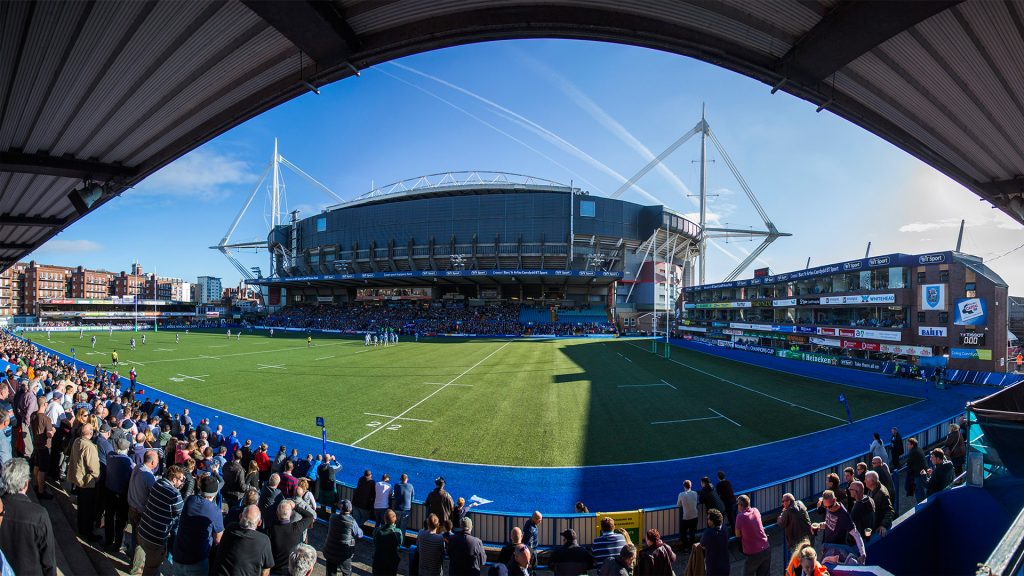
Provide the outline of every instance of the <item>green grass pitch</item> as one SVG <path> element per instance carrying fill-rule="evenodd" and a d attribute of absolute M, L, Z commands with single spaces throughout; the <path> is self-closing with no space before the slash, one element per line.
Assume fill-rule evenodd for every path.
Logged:
<path fill-rule="evenodd" d="M 394 347 L 364 347 L 362 340 L 316 336 L 309 348 L 303 335 L 243 335 L 240 340 L 217 333 L 148 332 L 145 344 L 130 352 L 128 342 L 133 335 L 141 342 L 141 332 L 87 332 L 81 341 L 77 332 L 27 335 L 42 344 L 66 353 L 74 346 L 78 359 L 109 368 L 111 351 L 118 350 L 122 376 L 134 365 L 141 383 L 212 407 L 298 432 L 319 436 L 313 416 L 325 416 L 330 440 L 381 451 L 450 461 L 523 466 L 574 466 L 652 461 L 734 450 L 844 425 L 846 413 L 836 398 L 844 392 L 858 420 L 911 404 L 918 399 L 804 378 L 676 348 L 671 361 L 651 353 L 649 340 L 433 340 L 416 343 L 404 340 Z M 95 350 L 90 347 L 91 334 L 98 336 Z"/>

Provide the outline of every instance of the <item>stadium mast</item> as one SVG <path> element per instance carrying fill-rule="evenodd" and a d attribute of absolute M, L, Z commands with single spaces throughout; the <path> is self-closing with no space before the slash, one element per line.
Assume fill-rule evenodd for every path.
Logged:
<path fill-rule="evenodd" d="M 240 263 L 231 251 L 235 249 L 268 249 L 267 239 L 245 242 L 231 242 L 232 236 L 266 181 L 268 173 L 271 177 L 271 185 L 268 192 L 271 208 L 269 233 L 281 224 L 283 213 L 281 199 L 282 181 L 280 167 L 284 166 L 313 184 L 336 200 L 342 202 L 347 201 L 297 166 L 279 154 L 277 137 L 274 141 L 273 156 L 270 163 L 266 166 L 255 187 L 247 198 L 239 212 L 218 244 L 210 247 L 221 252 L 242 276 L 243 280 L 255 280 L 252 271 Z M 270 253 L 270 270 L 273 274 L 273 253 Z"/>
<path fill-rule="evenodd" d="M 780 232 L 772 221 L 706 120 L 706 108 L 702 108 L 702 117 L 696 125 L 649 162 L 609 197 L 616 198 L 634 186 L 637 181 L 656 167 L 683 144 L 699 133 L 701 136 L 699 214 L 699 224 L 701 228 L 701 238 L 698 244 L 699 270 L 699 284 L 706 284 L 706 244 L 709 239 L 720 238 L 763 238 L 763 242 L 742 261 L 725 277 L 725 281 L 733 280 L 741 273 L 773 242 L 780 237 L 792 236 L 788 233 Z M 761 230 L 706 226 L 707 194 L 707 143 L 709 139 L 740 185 L 752 206 L 764 223 L 765 229 Z"/>

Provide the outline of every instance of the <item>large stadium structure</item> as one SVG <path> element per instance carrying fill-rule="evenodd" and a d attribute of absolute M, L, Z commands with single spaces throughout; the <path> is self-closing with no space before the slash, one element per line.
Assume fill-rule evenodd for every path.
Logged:
<path fill-rule="evenodd" d="M 273 227 L 266 245 L 272 255 L 274 275 L 252 281 L 268 287 L 268 304 L 272 307 L 288 303 L 349 302 L 358 300 L 459 298 L 531 302 L 538 304 L 616 308 L 626 312 L 671 309 L 698 252 L 700 226 L 662 205 L 647 206 L 617 199 L 594 196 L 569 184 L 511 173 L 472 171 L 422 176 L 375 189 L 353 200 L 329 208 L 320 213 Z"/>

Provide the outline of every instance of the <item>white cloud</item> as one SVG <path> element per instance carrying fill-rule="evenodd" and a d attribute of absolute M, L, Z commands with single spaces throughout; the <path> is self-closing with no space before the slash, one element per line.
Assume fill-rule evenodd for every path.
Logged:
<path fill-rule="evenodd" d="M 39 252 L 58 253 L 83 253 L 96 252 L 103 249 L 102 245 L 94 241 L 83 239 L 72 240 L 64 239 L 52 239 L 39 248 Z"/>
<path fill-rule="evenodd" d="M 205 201 L 218 200 L 230 195 L 232 188 L 253 183 L 257 180 L 258 175 L 247 162 L 207 149 L 197 149 L 182 157 L 155 173 L 133 189 L 128 196 L 141 195 L 156 197 L 164 197 L 194 199 Z"/>
<path fill-rule="evenodd" d="M 926 222 L 917 221 L 906 224 L 899 228 L 899 232 L 910 233 L 917 233 L 941 229 L 954 229 L 959 228 L 961 220 L 965 220 L 965 228 L 989 227 L 993 226 L 1000 229 L 1009 230 L 1017 230 L 1021 226 L 1004 213 L 1000 212 L 992 212 L 991 216 L 984 216 L 969 218 L 948 217 Z"/>

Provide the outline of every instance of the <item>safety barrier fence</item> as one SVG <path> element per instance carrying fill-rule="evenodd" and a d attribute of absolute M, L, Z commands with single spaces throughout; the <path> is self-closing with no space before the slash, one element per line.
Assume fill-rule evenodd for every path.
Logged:
<path fill-rule="evenodd" d="M 834 472 L 841 476 L 845 467 L 854 467 L 859 461 L 871 461 L 862 453 L 853 455 L 828 465 L 787 478 L 752 487 L 736 487 L 736 494 L 748 494 L 753 506 L 759 509 L 765 518 L 773 518 L 781 509 L 781 495 L 791 493 L 798 499 L 809 501 L 818 497 L 825 488 L 827 475 Z M 602 511 L 588 514 L 546 514 L 539 531 L 539 546 L 549 547 L 561 544 L 560 533 L 570 528 L 576 531 L 580 544 L 590 544 L 599 534 L 597 524 L 600 512 L 621 512 L 617 511 Z M 474 521 L 474 534 L 486 543 L 495 544 L 505 542 L 511 529 L 524 524 L 530 515 L 478 509 L 473 509 L 471 516 Z M 641 515 L 644 529 L 656 528 L 668 541 L 679 539 L 679 510 L 674 504 L 636 511 Z M 961 414 L 957 414 L 904 437 L 904 441 L 914 436 L 922 447 L 932 446 L 944 440 L 950 423 L 956 422 Z M 410 513 L 409 529 L 419 529 L 428 513 L 422 502 L 415 502 Z M 92 365 L 35 343 L 39 347 L 79 367 L 91 371 Z M 354 487 L 338 482 L 339 498 L 352 500 Z M 900 488 L 897 484 L 893 500 L 897 511 Z M 274 443 L 270 438 L 252 440 Z M 210 417 L 210 414 L 197 414 L 198 417 Z M 123 385 L 127 385 L 127 378 L 121 377 Z M 894 473 L 894 484 L 900 475 Z M 699 518 L 705 517 L 701 508 Z M 680 489 L 684 478 L 679 478 Z M 704 527 L 699 521 L 698 528 Z"/>

